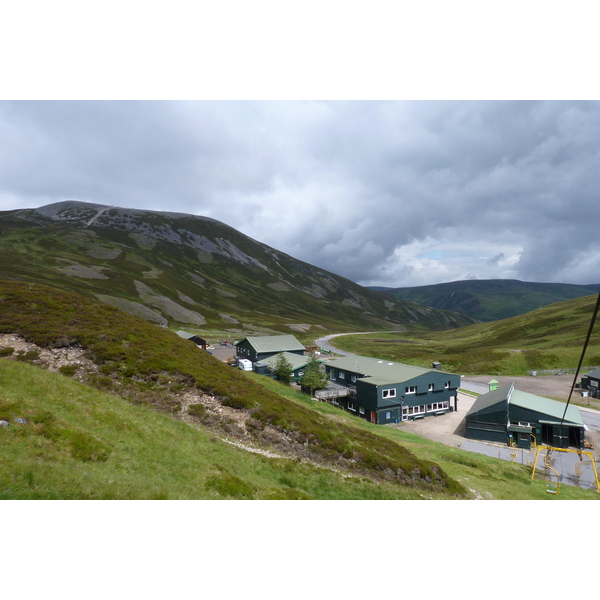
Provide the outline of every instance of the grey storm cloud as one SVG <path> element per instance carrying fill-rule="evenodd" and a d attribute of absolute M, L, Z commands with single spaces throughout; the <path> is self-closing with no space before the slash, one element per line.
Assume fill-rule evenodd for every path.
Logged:
<path fill-rule="evenodd" d="M 527 281 L 600 282 L 600 249 L 595 230 L 599 215 L 600 103 L 585 101 L 416 101 L 278 102 L 44 101 L 40 102 L 0 102 L 0 209 L 7 210 L 71 199 L 153 210 L 186 212 L 216 218 L 273 247 L 366 285 L 409 286 L 472 278 L 515 278 Z"/>

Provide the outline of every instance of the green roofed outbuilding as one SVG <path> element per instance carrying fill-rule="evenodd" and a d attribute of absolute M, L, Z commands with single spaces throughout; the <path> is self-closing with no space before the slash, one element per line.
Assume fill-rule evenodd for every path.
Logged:
<path fill-rule="evenodd" d="M 515 389 L 514 382 L 491 391 L 479 397 L 467 413 L 466 420 L 466 438 L 499 443 L 524 448 L 542 444 L 558 448 L 574 447 L 583 450 L 585 425 L 578 407 L 559 402 Z"/>
<path fill-rule="evenodd" d="M 292 335 L 278 335 L 276 336 L 255 336 L 247 337 L 236 343 L 236 354 L 238 359 L 242 358 L 247 359 L 254 363 L 258 361 L 263 361 L 281 352 L 286 352 L 302 356 L 305 352 L 305 346 Z"/>

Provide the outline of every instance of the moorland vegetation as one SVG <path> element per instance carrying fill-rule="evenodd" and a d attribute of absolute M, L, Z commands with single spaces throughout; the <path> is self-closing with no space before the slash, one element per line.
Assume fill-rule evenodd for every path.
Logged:
<path fill-rule="evenodd" d="M 426 491 L 464 497 L 467 491 L 433 462 L 418 459 L 401 445 L 362 429 L 328 419 L 267 389 L 171 332 L 91 299 L 39 285 L 0 281 L 0 333 L 15 334 L 42 348 L 81 347 L 97 368 L 88 372 L 75 371 L 79 379 L 84 384 L 120 397 L 135 405 L 147 407 L 176 418 L 184 417 L 216 433 L 272 449 L 279 453 L 341 469 L 354 474 Z M 243 423 L 223 414 L 222 407 L 244 414 Z M 22 355 L 15 357 L 35 365 L 38 355 L 34 351 L 27 357 Z M 203 406 L 189 411 L 189 395 L 195 398 L 193 404 Z"/>
<path fill-rule="evenodd" d="M 430 368 L 432 360 L 441 362 L 444 370 L 465 375 L 526 375 L 532 371 L 572 369 L 577 367 L 598 296 L 588 296 L 550 305 L 526 314 L 499 321 L 477 324 L 443 332 L 414 332 L 401 336 L 395 333 L 381 333 L 357 336 L 341 336 L 336 338 L 336 346 L 344 350 Z M 600 343 L 594 335 L 590 341 L 584 360 L 585 365 L 600 366 Z"/>
<path fill-rule="evenodd" d="M 80 347 L 96 368 L 87 369 L 85 361 L 63 366 L 54 374 L 41 366 L 42 350 L 17 351 L 6 346 L 0 361 L 0 418 L 12 424 L 1 428 L 0 499 L 312 499 L 415 499 L 494 498 L 547 499 L 544 481 L 531 481 L 529 468 L 448 447 L 395 429 L 373 425 L 267 377 L 232 369 L 169 331 L 92 300 L 43 286 L 4 282 L 0 286 L 0 333 L 27 340 L 38 349 Z M 564 486 L 560 499 L 595 498 L 596 492 Z M 244 414 L 246 426 L 241 428 L 234 414 Z"/>

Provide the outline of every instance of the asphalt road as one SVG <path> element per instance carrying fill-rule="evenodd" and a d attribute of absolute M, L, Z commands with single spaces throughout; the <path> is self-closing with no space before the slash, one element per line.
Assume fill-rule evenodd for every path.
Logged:
<path fill-rule="evenodd" d="M 363 335 L 377 333 L 387 333 L 380 331 L 375 332 L 371 331 L 369 332 L 352 332 L 328 335 L 315 340 L 315 344 L 320 347 L 340 355 L 344 355 L 346 356 L 351 355 L 354 353 L 347 352 L 335 347 L 329 343 L 330 340 L 337 337 L 347 335 Z M 397 331 L 389 331 L 389 333 L 397 333 Z"/>

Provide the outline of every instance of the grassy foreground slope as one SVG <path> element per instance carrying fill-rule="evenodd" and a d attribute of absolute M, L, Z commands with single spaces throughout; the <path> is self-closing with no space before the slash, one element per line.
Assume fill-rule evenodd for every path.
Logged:
<path fill-rule="evenodd" d="M 463 374 L 524 375 L 531 370 L 571 368 L 577 367 L 596 301 L 596 295 L 581 298 L 558 303 L 512 318 L 469 326 L 450 331 L 421 334 L 415 333 L 401 337 L 397 334 L 381 334 L 337 337 L 334 344 L 342 349 L 365 355 L 400 361 L 430 368 L 432 360 L 442 362 L 444 370 Z M 600 340 L 596 329 L 587 350 L 584 362 L 586 366 L 600 365 Z"/>
<path fill-rule="evenodd" d="M 0 419 L 10 419 L 13 425 L 0 429 L 0 499 L 383 499 L 442 499 L 455 497 L 359 475 L 351 476 L 339 469 L 330 469 L 292 458 L 269 458 L 233 447 L 202 427 L 195 427 L 141 406 L 134 406 L 113 395 L 101 392 L 71 379 L 18 361 L 0 360 Z M 316 405 L 315 410 L 324 418 L 373 431 L 407 447 L 417 456 L 437 463 L 476 497 L 486 499 L 558 499 L 545 493 L 545 482 L 539 479 L 531 481 L 529 468 L 449 447 L 391 428 L 374 426 L 325 403 Z M 264 381 L 276 393 L 284 393 L 291 402 L 311 406 L 311 399 L 272 380 L 255 376 L 258 381 Z M 562 485 L 560 499 L 598 499 L 598 492 Z M 26 424 L 15 423 L 17 416 L 26 419 Z"/>
<path fill-rule="evenodd" d="M 164 414 L 151 417 L 167 419 L 183 431 L 191 430 L 189 426 L 202 427 L 213 437 L 226 437 L 272 450 L 284 456 L 321 465 L 392 487 L 401 498 L 419 493 L 445 497 L 465 497 L 467 491 L 433 462 L 419 459 L 398 443 L 364 429 L 331 419 L 268 390 L 239 371 L 225 365 L 171 332 L 91 299 L 44 286 L 14 282 L 0 282 L 0 334 L 18 334 L 41 349 L 82 348 L 94 367 L 73 365 L 74 374 L 82 383 L 123 398 L 132 403 Z M 49 434 L 72 448 L 79 434 L 67 432 L 74 426 L 63 422 L 50 409 Z M 101 459 L 115 444 L 108 439 L 94 434 L 89 452 L 94 464 L 106 462 L 110 474 L 110 454 Z M 35 350 L 21 355 L 8 354 L 8 358 L 31 362 L 34 366 L 40 361 Z M 33 412 L 44 408 L 43 393 L 31 392 L 28 399 L 39 403 Z M 10 403 L 20 398 L 18 378 L 7 410 L 12 410 Z M 171 434 L 172 445 L 178 445 L 178 434 Z M 151 435 L 141 435 L 147 444 L 153 443 Z M 92 415 L 92 420 L 100 426 L 101 418 Z M 44 415 L 37 417 L 44 431 Z M 84 431 L 82 445 L 86 447 Z"/>
<path fill-rule="evenodd" d="M 339 472 L 291 459 L 268 458 L 236 448 L 212 435 L 209 431 L 192 427 L 171 417 L 137 406 L 64 377 L 26 364 L 4 360 L 0 364 L 0 418 L 10 418 L 13 424 L 7 428 L 0 428 L 0 499 L 336 499 L 417 499 L 421 497 L 419 490 L 389 482 L 377 482 L 365 477 L 348 477 Z M 27 419 L 27 424 L 14 424 L 16 416 Z"/>

